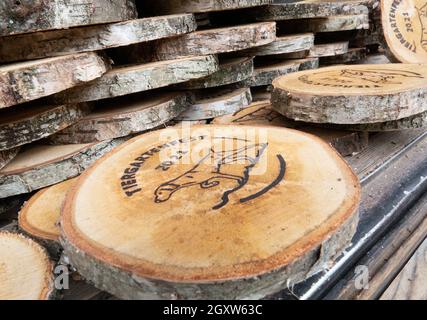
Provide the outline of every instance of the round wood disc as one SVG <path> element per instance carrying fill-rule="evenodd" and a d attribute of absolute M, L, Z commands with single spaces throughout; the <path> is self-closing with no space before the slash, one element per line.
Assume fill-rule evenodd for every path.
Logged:
<path fill-rule="evenodd" d="M 48 57 L 80 52 L 94 51 L 140 43 L 173 36 L 195 31 L 197 26 L 194 16 L 190 14 L 180 14 L 182 15 L 160 16 L 127 21 L 113 24 L 106 24 L 62 30 L 47 31 L 7 37 L 0 44 L 0 62 L 7 62 L 34 59 Z"/>
<path fill-rule="evenodd" d="M 398 60 L 405 63 L 427 63 L 427 11 L 426 2 L 422 0 L 401 1 L 385 0 L 381 0 L 382 25 L 383 33 L 387 47 L 392 55 Z"/>
<path fill-rule="evenodd" d="M 310 51 L 308 57 L 324 57 L 337 56 L 342 55 L 348 53 L 349 49 L 349 42 L 347 41 L 343 41 L 339 42 L 324 44 L 318 44 L 313 47 Z"/>
<path fill-rule="evenodd" d="M 160 60 L 174 59 L 189 56 L 215 54 L 231 52 L 242 50 L 271 43 L 276 39 L 276 24 L 273 22 L 266 22 L 264 23 L 258 23 L 221 28 L 211 29 L 198 31 L 177 37 L 156 41 L 155 50 L 156 57 Z"/>
<path fill-rule="evenodd" d="M 199 79 L 192 80 L 179 85 L 181 88 L 188 89 L 200 89 L 218 87 L 240 82 L 249 78 L 253 74 L 254 68 L 254 62 L 252 57 L 243 57 L 241 58 L 225 58 L 220 60 L 219 69 L 218 71 L 207 77 Z"/>
<path fill-rule="evenodd" d="M 188 109 L 176 118 L 179 120 L 200 120 L 209 119 L 228 114 L 233 113 L 249 105 L 252 101 L 251 93 L 249 88 L 241 88 L 237 89 L 224 89 L 202 90 L 197 93 L 197 98 L 194 104 L 187 108 Z"/>
<path fill-rule="evenodd" d="M 2 0 L 0 4 L 0 36 L 10 35 L 55 29 L 64 29 L 76 26 L 123 21 L 136 18 L 137 14 L 134 1 L 130 0 L 55 0 L 39 1 L 41 0 L 28 1 Z"/>
<path fill-rule="evenodd" d="M 78 54 L 18 63 L 8 65 L 0 66 L 0 109 L 44 97 L 67 89 L 82 83 L 98 78 L 106 72 L 110 65 L 96 53 L 83 53 Z"/>
<path fill-rule="evenodd" d="M 19 147 L 16 148 L 8 150 L 0 151 L 0 170 L 4 167 L 11 161 L 15 158 L 18 153 L 20 149 Z"/>
<path fill-rule="evenodd" d="M 280 76 L 299 71 L 301 64 L 298 60 L 287 60 L 279 62 L 276 61 L 269 64 L 264 64 L 255 68 L 252 76 L 248 79 L 244 81 L 244 84 L 251 87 L 256 86 L 260 86 L 271 85 L 274 79 Z"/>
<path fill-rule="evenodd" d="M 98 102 L 94 112 L 88 115 L 75 124 L 57 133 L 49 138 L 50 141 L 59 144 L 91 143 L 123 137 L 153 129 L 175 118 L 183 112 L 191 103 L 190 98 L 184 93 L 164 93 L 155 95 L 133 96 Z"/>
<path fill-rule="evenodd" d="M 53 99 L 58 102 L 60 101 L 68 103 L 90 101 L 121 96 L 149 90 L 208 76 L 218 70 L 218 64 L 216 56 L 196 56 L 181 59 L 126 66 L 122 66 L 112 69 L 100 78 L 86 85 L 64 91 L 54 96 Z"/>
<path fill-rule="evenodd" d="M 392 121 L 412 116 L 427 111 L 427 65 L 395 64 L 387 64 L 385 65 L 366 65 L 336 66 L 300 72 L 280 77 L 273 82 L 274 90 L 272 96 L 273 108 L 280 113 L 292 119 L 301 121 L 319 123 L 352 124 L 362 124 L 379 122 Z"/>
<path fill-rule="evenodd" d="M 21 105 L 15 108 L 9 108 L 5 110 L 0 110 L 0 151 L 13 148 L 36 141 L 49 136 L 75 123 L 82 118 L 90 113 L 91 107 L 84 103 L 80 104 L 58 105 L 51 105 L 43 103 L 28 105 Z"/>
<path fill-rule="evenodd" d="M 48 300 L 53 291 L 53 285 L 52 272 L 53 266 L 43 248 L 31 240 L 20 235 L 4 232 L 0 232 L 0 300 Z"/>
<path fill-rule="evenodd" d="M 272 109 L 270 100 L 259 101 L 231 115 L 227 115 L 220 117 L 214 119 L 210 124 L 248 125 L 249 126 L 275 126 L 296 129 L 316 136 L 320 138 L 324 141 L 330 144 L 343 156 L 349 156 L 361 152 L 368 146 L 369 140 L 369 134 L 365 132 L 355 131 L 349 131 L 342 128 L 331 129 L 312 126 L 305 123 L 293 121 L 284 117 Z"/>
<path fill-rule="evenodd" d="M 64 249 L 72 264 L 87 279 L 94 281 L 96 285 L 120 298 L 133 298 L 227 299 L 260 298 L 280 289 L 289 281 L 301 280 L 312 271 L 319 271 L 348 245 L 357 227 L 360 190 L 358 180 L 349 167 L 329 145 L 314 137 L 294 130 L 274 128 L 248 128 L 241 126 L 210 126 L 193 126 L 184 131 L 173 128 L 140 136 L 101 160 L 81 177 L 76 188 L 67 197 L 61 222 Z M 94 193 L 104 195 L 95 198 Z"/>
<path fill-rule="evenodd" d="M 77 176 L 92 164 L 96 160 L 124 141 L 123 139 L 117 139 L 96 144 L 51 146 L 49 145 L 31 145 L 27 148 L 19 153 L 18 156 L 0 171 L 0 199 L 16 195 L 27 193 L 47 187 Z"/>

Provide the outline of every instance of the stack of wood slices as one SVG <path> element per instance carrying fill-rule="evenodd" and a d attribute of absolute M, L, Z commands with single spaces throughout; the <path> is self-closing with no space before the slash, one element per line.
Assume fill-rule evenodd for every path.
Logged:
<path fill-rule="evenodd" d="M 22 299 L 83 298 L 72 290 L 61 291 L 54 279 L 55 264 L 71 269 L 75 282 L 93 292 L 92 298 L 105 291 L 104 297 L 128 299 L 263 299 L 330 267 L 351 242 L 357 228 L 361 189 L 358 178 L 344 159 L 365 151 L 374 132 L 422 128 L 427 120 L 427 59 L 424 23 L 426 10 L 423 1 L 361 0 L 357 1 L 201 0 L 68 0 L 24 1 L 2 0 L 0 4 L 0 299 Z"/>

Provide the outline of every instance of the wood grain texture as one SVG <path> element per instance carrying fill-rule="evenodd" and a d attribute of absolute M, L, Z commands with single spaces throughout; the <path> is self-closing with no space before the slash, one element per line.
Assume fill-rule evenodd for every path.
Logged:
<path fill-rule="evenodd" d="M 0 170 L 10 162 L 18 153 L 20 148 L 18 146 L 17 148 L 1 151 L 0 152 Z"/>
<path fill-rule="evenodd" d="M 32 145 L 28 148 L 20 153 L 16 158 L 0 171 L 0 198 L 5 198 L 16 195 L 24 194 L 47 187 L 78 176 L 96 160 L 113 149 L 124 141 L 123 139 L 117 139 L 96 144 L 86 145 L 53 146 L 41 145 Z"/>
<path fill-rule="evenodd" d="M 194 147 L 206 152 L 207 159 L 211 159 L 209 152 L 218 152 L 228 160 L 225 170 L 236 177 L 251 163 L 237 156 L 230 158 L 226 156 L 239 144 L 240 148 L 257 149 L 255 142 L 262 143 L 260 131 L 249 137 L 245 128 L 230 126 L 195 126 L 185 135 L 175 128 L 143 135 L 134 139 L 100 161 L 82 176 L 73 192 L 67 196 L 61 223 L 64 249 L 71 262 L 83 276 L 95 282 L 96 286 L 120 298 L 135 299 L 159 298 L 168 299 L 219 299 L 260 298 L 276 291 L 288 282 L 302 280 L 310 273 L 320 270 L 349 244 L 357 226 L 360 189 L 357 179 L 345 163 L 330 146 L 318 139 L 294 130 L 267 127 L 268 146 L 256 152 L 258 161 L 253 163 L 248 180 L 236 190 L 236 180 L 218 177 L 210 181 L 212 165 L 199 158 L 187 164 L 175 163 L 165 171 L 157 167 L 176 153 L 167 151 L 178 143 L 179 151 Z M 181 179 L 197 180 L 202 174 L 207 183 L 180 188 Z M 126 169 L 129 175 L 121 181 L 122 188 L 112 187 L 111 177 L 117 177 L 117 187 Z M 142 169 L 132 172 L 137 178 L 131 178 L 131 164 L 138 160 Z M 264 157 L 269 159 L 267 167 L 255 174 Z M 88 195 L 95 190 L 105 195 L 101 199 Z M 191 176 L 184 173 L 198 163 L 197 169 Z M 286 161 L 288 170 L 283 178 L 283 163 L 281 157 Z M 258 194 L 247 201 L 240 201 L 250 194 Z M 182 206 L 186 206 L 186 216 L 181 215 Z M 319 161 L 305 161 L 306 157 L 315 158 Z M 91 219 L 85 219 L 89 206 Z M 220 144 L 228 149 L 218 150 Z M 276 197 L 283 205 L 277 206 Z M 302 202 L 294 203 L 299 196 Z M 205 144 L 213 138 L 213 144 Z"/>
<path fill-rule="evenodd" d="M 0 109 L 30 101 L 47 96 L 95 79 L 100 77 L 109 69 L 110 65 L 107 61 L 95 53 L 84 53 L 78 54 L 32 61 L 0 66 Z"/>
<path fill-rule="evenodd" d="M 53 278 L 52 276 L 53 266 L 43 248 L 31 240 L 20 235 L 1 231 L 0 234 L 0 300 L 48 300 L 54 291 L 53 286 Z"/>
<path fill-rule="evenodd" d="M 3 38 L 0 44 L 0 62 L 9 62 L 34 59 L 75 53 L 101 50 L 155 40 L 178 35 L 194 31 L 197 27 L 194 16 L 190 14 L 181 14 L 183 15 L 160 16 L 133 20 L 111 24 L 105 24 L 61 30 L 47 31 L 35 33 L 11 36 Z"/>
<path fill-rule="evenodd" d="M 259 23 L 212 29 L 199 31 L 173 38 L 157 41 L 155 47 L 155 55 L 158 60 L 164 60 L 180 58 L 188 56 L 215 54 L 231 52 L 237 51 L 268 44 L 272 42 L 276 39 L 276 24 L 273 22 L 268 22 L 264 23 Z"/>
<path fill-rule="evenodd" d="M 426 84 L 427 68 L 422 65 L 398 64 L 390 64 L 386 65 L 359 65 L 330 67 L 290 74 L 277 79 L 273 82 L 274 90 L 272 96 L 273 108 L 280 113 L 295 120 L 316 123 L 355 124 L 361 124 L 392 121 L 413 116 L 426 111 L 427 107 L 425 100 L 427 89 Z"/>
<path fill-rule="evenodd" d="M 51 105 L 42 103 L 29 106 L 23 105 L 16 108 L 9 108 L 0 112 L 0 151 L 11 149 L 45 138 L 56 133 L 77 122 L 85 116 L 89 114 L 91 110 L 91 106 L 85 103 L 79 104 L 57 105 Z"/>
<path fill-rule="evenodd" d="M 120 66 L 111 70 L 99 79 L 80 87 L 67 90 L 56 95 L 52 99 L 53 101 L 67 103 L 89 101 L 117 97 L 139 92 L 150 90 L 207 76 L 219 70 L 216 56 L 195 56 L 181 59 L 126 66 Z"/>
<path fill-rule="evenodd" d="M 88 25 L 122 21 L 136 18 L 137 14 L 135 4 L 133 0 L 23 0 L 19 1 L 9 0 L 3 0 L 0 4 L 0 36 L 12 35 L 54 29 L 64 29 L 75 26 Z"/>

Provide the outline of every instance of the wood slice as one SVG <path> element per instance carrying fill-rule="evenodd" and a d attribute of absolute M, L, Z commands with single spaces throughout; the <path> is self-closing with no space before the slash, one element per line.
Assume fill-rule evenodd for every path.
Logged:
<path fill-rule="evenodd" d="M 399 64 L 388 64 L 386 65 L 365 65 L 337 66 L 301 72 L 280 77 L 273 82 L 274 90 L 272 96 L 273 108 L 280 113 L 292 119 L 301 121 L 319 123 L 354 124 L 360 124 L 391 121 L 409 117 L 427 111 L 427 66 L 421 65 Z"/>
<path fill-rule="evenodd" d="M 277 37 L 275 41 L 269 44 L 257 47 L 242 51 L 238 53 L 239 55 L 254 56 L 262 56 L 275 55 L 302 51 L 309 50 L 313 47 L 314 43 L 314 34 L 310 33 L 303 34 L 293 35 Z"/>
<path fill-rule="evenodd" d="M 25 204 L 19 214 L 19 228 L 32 238 L 44 246 L 52 257 L 59 257 L 62 248 L 59 243 L 60 231 L 59 222 L 62 208 L 67 192 L 74 186 L 77 181 L 77 178 L 75 178 L 44 189 L 38 192 L 27 202 Z"/>
<path fill-rule="evenodd" d="M 54 283 L 52 275 L 53 266 L 43 248 L 31 240 L 20 235 L 6 232 L 0 232 L 0 300 L 48 300 L 54 291 L 53 287 Z"/>
<path fill-rule="evenodd" d="M 189 97 L 183 93 L 164 93 L 155 95 L 134 96 L 98 102 L 95 111 L 79 121 L 79 122 L 56 134 L 48 139 L 56 144 L 68 144 L 91 143 L 123 137 L 137 133 L 153 129 L 173 119 L 182 113 L 191 103 Z"/>
<path fill-rule="evenodd" d="M 75 177 L 79 175 L 95 161 L 124 141 L 123 139 L 117 139 L 96 144 L 52 146 L 44 145 L 31 145 L 0 171 L 0 199 L 16 195 L 27 193 L 47 187 Z"/>
<path fill-rule="evenodd" d="M 53 100 L 57 102 L 61 101 L 67 103 L 90 101 L 127 95 L 133 93 L 145 91 L 208 76 L 218 70 L 218 64 L 215 56 L 196 56 L 175 60 L 156 62 L 138 65 L 126 66 L 121 66 L 113 69 L 108 72 L 102 77 L 86 85 L 64 91 L 54 96 Z"/>
<path fill-rule="evenodd" d="M 342 55 L 348 53 L 349 49 L 349 43 L 348 41 L 344 41 L 342 42 L 331 43 L 325 44 L 318 44 L 316 45 L 311 49 L 308 57 L 326 57 Z"/>
<path fill-rule="evenodd" d="M 278 128 L 245 128 L 241 126 L 210 126 L 195 126 L 186 132 L 173 128 L 140 136 L 104 158 L 83 175 L 74 191 L 68 194 L 62 218 L 62 241 L 66 254 L 79 273 L 102 289 L 125 299 L 259 299 L 324 268 L 349 244 L 357 226 L 360 191 L 358 180 L 349 167 L 331 147 L 315 137 L 293 130 Z M 198 156 L 179 161 L 176 156 L 196 152 Z M 91 196 L 94 192 L 104 197 Z"/>
<path fill-rule="evenodd" d="M 350 48 L 347 53 L 346 53 L 342 55 L 326 57 L 322 57 L 320 58 L 320 62 L 322 65 L 326 65 L 345 64 L 357 62 L 366 58 L 366 54 L 367 52 L 366 48 Z"/>
<path fill-rule="evenodd" d="M 331 0 L 327 1 L 321 0 L 308 0 L 306 1 L 300 1 L 289 3 L 276 3 L 265 7 L 254 12 L 258 20 L 263 21 L 270 21 L 289 20 L 311 18 L 319 18 L 332 17 L 330 16 L 369 14 L 369 8 L 378 4 L 378 0 L 352 1 L 354 0 Z"/>
<path fill-rule="evenodd" d="M 182 14 L 184 15 L 161 16 L 141 19 L 112 24 L 107 24 L 76 28 L 41 32 L 7 37 L 0 44 L 0 62 L 7 62 L 48 57 L 80 52 L 94 51 L 140 43 L 187 33 L 196 30 L 197 26 L 194 16 L 190 14 Z"/>
<path fill-rule="evenodd" d="M 0 169 L 1 169 L 6 166 L 9 162 L 15 158 L 18 153 L 20 149 L 19 147 L 16 148 L 8 150 L 0 151 Z"/>
<path fill-rule="evenodd" d="M 94 52 L 78 54 L 32 61 L 0 66 L 0 109 L 44 97 L 70 88 L 82 83 L 90 81 L 100 77 L 109 69 L 109 63 Z"/>
<path fill-rule="evenodd" d="M 155 54 L 158 60 L 174 59 L 189 56 L 215 54 L 231 52 L 242 50 L 271 43 L 276 39 L 276 24 L 273 22 L 268 22 L 264 23 L 258 23 L 199 31 L 173 38 L 156 41 Z"/>
<path fill-rule="evenodd" d="M 254 63 L 253 58 L 244 57 L 242 58 L 225 58 L 220 60 L 219 70 L 211 75 L 203 78 L 189 81 L 179 85 L 181 88 L 188 89 L 200 89 L 217 87 L 231 84 L 243 81 L 249 78 L 253 74 L 254 68 Z"/>
<path fill-rule="evenodd" d="M 190 106 L 187 110 L 177 117 L 178 120 L 200 120 L 209 119 L 228 114 L 233 113 L 249 105 L 252 101 L 251 93 L 249 88 L 242 88 L 238 89 L 228 89 L 202 90 L 197 93 L 197 98 L 194 105 Z"/>
<path fill-rule="evenodd" d="M 420 0 L 404 1 L 382 0 L 381 3 L 382 27 L 386 45 L 393 57 L 402 62 L 407 63 L 427 63 L 427 35 L 426 31 L 427 25 L 427 9 L 425 1 Z"/>
<path fill-rule="evenodd" d="M 133 19 L 137 17 L 136 7 L 133 0 L 45 0 L 25 1 L 3 0 L 0 4 L 0 36 L 10 35 L 55 29 L 65 29 L 69 27 L 123 21 Z"/>
<path fill-rule="evenodd" d="M 42 139 L 62 130 L 78 121 L 90 113 L 91 107 L 87 104 L 51 105 L 43 103 L 38 103 L 30 106 L 22 105 L 16 108 L 10 108 L 0 112 L 0 151 L 10 149 Z"/>
<path fill-rule="evenodd" d="M 290 128 L 302 131 L 316 136 L 320 138 L 324 141 L 330 144 L 343 156 L 349 156 L 361 152 L 368 146 L 369 140 L 369 134 L 365 132 L 351 131 L 343 130 L 342 128 L 332 129 L 322 128 L 311 126 L 301 122 L 293 121 L 284 117 L 272 109 L 270 100 L 254 102 L 252 105 L 233 114 L 220 117 L 213 120 L 210 124 L 220 124 L 258 126 L 274 126 Z"/>
<path fill-rule="evenodd" d="M 254 86 L 258 86 L 271 85 L 274 79 L 280 76 L 299 71 L 300 67 L 300 62 L 291 60 L 287 60 L 280 62 L 274 62 L 267 65 L 263 65 L 254 69 L 254 72 L 251 78 L 244 81 L 244 85 L 251 87 Z"/>
<path fill-rule="evenodd" d="M 190 12 L 195 13 L 201 13 L 217 11 L 231 10 L 266 5 L 272 3 L 272 0 L 224 0 L 220 1 L 214 0 L 176 0 L 172 1 L 164 0 L 145 0 L 142 6 L 144 12 L 159 14 L 166 14 Z"/>

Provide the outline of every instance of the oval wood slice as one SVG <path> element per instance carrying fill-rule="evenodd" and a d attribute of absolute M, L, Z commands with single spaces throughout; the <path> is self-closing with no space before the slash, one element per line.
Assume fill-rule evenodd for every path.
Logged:
<path fill-rule="evenodd" d="M 345 64 L 358 62 L 366 58 L 367 51 L 366 48 L 350 48 L 346 54 L 336 56 L 322 57 L 320 58 L 320 62 L 322 65 L 326 65 Z"/>
<path fill-rule="evenodd" d="M 385 65 L 368 65 L 336 66 L 300 72 L 280 77 L 273 82 L 274 90 L 272 96 L 273 108 L 280 113 L 292 119 L 300 121 L 319 123 L 352 124 L 361 124 L 390 121 L 406 118 L 427 111 L 427 65 L 395 64 Z"/>
<path fill-rule="evenodd" d="M 112 69 L 100 78 L 86 85 L 64 91 L 54 96 L 53 100 L 57 102 L 61 101 L 68 103 L 88 101 L 117 97 L 167 86 L 207 76 L 217 71 L 218 67 L 217 57 L 212 56 L 197 56 L 174 60 L 157 62 L 127 66 L 122 66 Z"/>
<path fill-rule="evenodd" d="M 358 180 L 344 161 L 330 146 L 315 137 L 292 130 L 277 128 L 248 128 L 241 126 L 210 126 L 194 126 L 185 131 L 173 128 L 140 136 L 101 160 L 80 179 L 76 188 L 67 197 L 62 218 L 62 240 L 66 254 L 80 273 L 99 287 L 121 298 L 143 299 L 147 298 L 174 299 L 258 299 L 280 290 L 288 283 L 300 281 L 313 271 L 319 271 L 349 244 L 357 226 L 360 191 Z M 192 157 L 176 159 L 192 152 Z M 104 197 L 92 197 L 94 192 Z"/>
<path fill-rule="evenodd" d="M 48 300 L 54 291 L 53 286 L 52 271 L 53 267 L 44 249 L 33 241 L 21 235 L 4 232 L 0 232 L 0 300 Z"/>
<path fill-rule="evenodd" d="M 197 94 L 196 102 L 180 115 L 176 118 L 179 120 L 200 120 L 209 119 L 228 114 L 233 113 L 249 105 L 252 101 L 251 93 L 249 88 L 230 89 L 201 90 Z"/>
<path fill-rule="evenodd" d="M 214 0 L 176 0 L 172 1 L 164 0 L 145 0 L 142 6 L 145 12 L 153 13 L 160 14 L 158 13 L 166 14 L 190 12 L 195 13 L 201 13 L 217 11 L 231 10 L 266 5 L 272 3 L 272 0 L 224 0 L 220 1 Z"/>
<path fill-rule="evenodd" d="M 0 151 L 10 149 L 42 139 L 51 135 L 75 123 L 90 113 L 91 107 L 85 103 L 79 104 L 57 105 L 51 105 L 43 103 L 28 105 L 21 105 L 15 108 L 9 108 L 0 112 Z"/>
<path fill-rule="evenodd" d="M 68 144 L 91 143 L 123 137 L 137 133 L 153 129 L 175 118 L 183 112 L 191 103 L 189 97 L 183 93 L 164 93 L 155 95 L 134 96 L 98 102 L 94 112 L 85 117 L 75 124 L 50 137 L 50 141 L 56 144 Z"/>
<path fill-rule="evenodd" d="M 340 42 L 330 43 L 324 44 L 320 44 L 314 45 L 314 46 L 310 51 L 308 57 L 324 57 L 337 56 L 342 55 L 348 53 L 349 49 L 349 42 L 347 41 L 342 41 Z"/>
<path fill-rule="evenodd" d="M 11 161 L 15 158 L 18 153 L 20 149 L 19 147 L 16 148 L 8 150 L 0 151 L 0 169 L 2 169 L 4 167 Z"/>
<path fill-rule="evenodd" d="M 0 36 L 10 35 L 55 29 L 64 29 L 75 26 L 88 25 L 129 20 L 137 17 L 137 11 L 133 0 L 43 0 L 25 1 L 3 0 L 0 4 Z"/>
<path fill-rule="evenodd" d="M 75 184 L 78 178 L 75 178 L 44 189 L 38 192 L 27 202 L 25 204 L 19 214 L 19 228 L 46 248 L 52 257 L 58 257 L 62 249 L 59 242 L 60 232 L 59 223 L 62 207 L 67 193 Z"/>
<path fill-rule="evenodd" d="M 275 41 L 269 44 L 245 50 L 238 53 L 239 55 L 252 56 L 265 56 L 283 54 L 302 51 L 309 50 L 313 47 L 314 43 L 314 34 L 310 33 L 301 34 L 277 37 Z"/>
<path fill-rule="evenodd" d="M 156 41 L 155 50 L 155 56 L 160 60 L 164 60 L 180 58 L 188 56 L 215 54 L 231 52 L 242 50 L 271 43 L 276 39 L 276 24 L 273 22 L 266 22 L 264 23 L 259 23 L 212 29 L 198 31 L 177 37 Z"/>
<path fill-rule="evenodd" d="M 106 24 L 62 30 L 49 31 L 13 36 L 4 38 L 0 45 L 0 62 L 5 62 L 34 59 L 74 53 L 100 50 L 128 45 L 155 40 L 187 33 L 196 30 L 197 26 L 194 16 L 190 14 L 184 14 L 180 15 L 161 16 L 127 21 L 113 24 Z"/>
<path fill-rule="evenodd" d="M 200 89 L 217 87 L 231 84 L 235 83 L 240 82 L 247 79 L 252 76 L 254 69 L 254 59 L 250 57 L 244 57 L 240 58 L 224 58 L 220 60 L 219 70 L 211 75 L 200 79 L 192 80 L 184 83 L 179 87 L 186 89 Z"/>
<path fill-rule="evenodd" d="M 82 83 L 90 81 L 100 77 L 109 69 L 109 64 L 105 60 L 95 53 L 84 53 L 65 56 L 18 63 L 8 65 L 0 66 L 0 109 L 44 97 L 70 88 Z"/>
<path fill-rule="evenodd" d="M 16 195 L 27 193 L 47 187 L 78 176 L 96 160 L 124 141 L 123 139 L 117 139 L 96 144 L 74 145 L 51 146 L 47 145 L 32 145 L 19 153 L 18 156 L 0 171 L 0 199 Z"/>
<path fill-rule="evenodd" d="M 404 1 L 382 0 L 381 5 L 382 25 L 383 35 L 385 39 L 385 45 L 389 50 L 390 54 L 396 59 L 405 63 L 427 63 L 427 35 L 426 31 L 427 25 L 427 9 L 425 1 L 419 0 Z"/>
<path fill-rule="evenodd" d="M 300 62 L 291 60 L 285 60 L 287 61 L 278 62 L 276 61 L 269 64 L 263 64 L 255 68 L 252 77 L 242 82 L 246 85 L 251 87 L 256 86 L 260 86 L 271 85 L 274 79 L 280 76 L 299 71 L 301 64 Z"/>
<path fill-rule="evenodd" d="M 270 100 L 252 103 L 254 104 L 233 114 L 216 118 L 210 123 L 215 124 L 243 125 L 252 126 L 273 126 L 284 127 L 299 130 L 316 136 L 320 138 L 324 141 L 330 144 L 343 156 L 349 156 L 361 152 L 368 146 L 369 140 L 369 134 L 365 132 L 355 131 L 348 131 L 341 128 L 334 129 L 322 128 L 311 126 L 305 123 L 293 121 L 284 117 L 272 109 Z"/>

